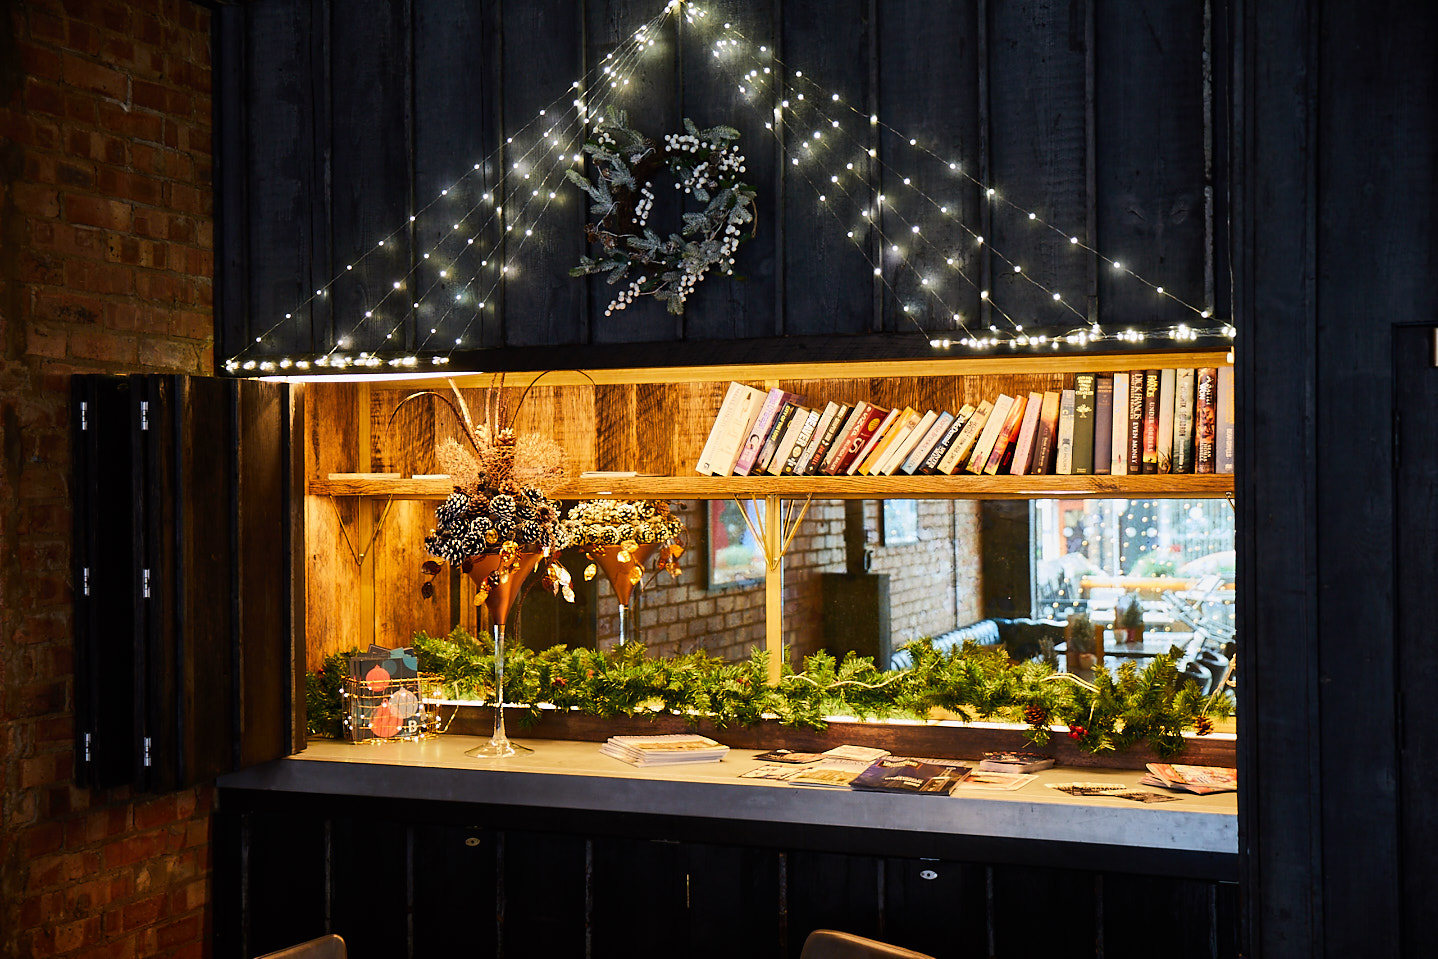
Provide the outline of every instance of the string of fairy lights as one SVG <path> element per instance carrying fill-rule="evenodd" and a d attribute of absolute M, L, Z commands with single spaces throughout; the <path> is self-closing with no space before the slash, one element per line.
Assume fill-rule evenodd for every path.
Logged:
<path fill-rule="evenodd" d="M 482 159 L 257 335 L 223 365 L 229 373 L 392 368 L 445 367 L 518 271 L 519 254 L 540 232 L 545 213 L 563 199 L 566 170 L 583 168 L 582 143 L 603 122 L 606 108 L 621 101 L 644 57 L 663 37 L 664 22 L 681 13 L 689 26 L 713 25 L 712 59 L 735 83 L 742 101 L 760 111 L 788 173 L 807 184 L 816 202 L 857 250 L 908 321 L 935 349 L 1013 347 L 1084 348 L 1103 339 L 1139 343 L 1151 338 L 1184 341 L 1237 335 L 1233 325 L 1213 320 L 1212 305 L 1197 306 L 1016 201 L 1008 192 L 973 175 L 960 157 L 945 157 L 936 147 L 904 133 L 778 57 L 773 50 L 685 0 L 668 0 L 664 7 Z M 935 196 L 918 185 L 921 164 L 937 164 L 957 186 L 1053 235 L 1056 242 L 1149 289 L 1157 299 L 1192 313 L 1194 322 L 1107 333 L 1081 307 L 1086 297 L 1072 297 L 999 248 L 961 215 L 963 197 Z M 405 249 L 413 226 L 429 213 L 437 217 L 454 203 L 466 207 L 446 214 L 450 227 L 395 274 L 321 355 L 272 357 L 266 339 L 304 315 L 377 256 Z M 964 264 L 967 256 L 987 251 L 992 269 L 1039 293 L 1058 310 L 1076 318 L 1067 329 L 1026 330 L 1022 317 Z M 966 287 L 990 314 L 986 330 L 976 333 L 954 298 Z M 377 322 L 387 332 L 376 349 L 351 352 L 362 328 Z M 458 200 L 472 179 L 486 177 L 501 157 L 504 164 L 472 203 Z M 389 349 L 410 322 L 416 325 L 417 346 L 403 352 Z M 880 132 L 911 152 L 893 156 L 877 148 Z M 904 293 L 898 280 L 907 273 L 916 293 Z M 458 314 L 466 322 L 456 333 L 447 322 Z M 421 324 L 421 310 L 437 313 Z M 953 247 L 956 234 L 969 250 Z M 884 193 L 874 185 L 881 173 Z"/>

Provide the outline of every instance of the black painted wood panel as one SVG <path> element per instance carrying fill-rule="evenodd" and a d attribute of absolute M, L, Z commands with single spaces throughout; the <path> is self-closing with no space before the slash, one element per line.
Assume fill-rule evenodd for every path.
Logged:
<path fill-rule="evenodd" d="M 943 959 L 986 954 L 989 923 L 987 912 L 987 869 L 984 865 L 932 859 L 909 859 L 887 858 L 882 863 L 884 882 L 882 937 L 884 941 Z"/>
<path fill-rule="evenodd" d="M 588 926 L 591 909 L 588 897 L 589 852 L 587 840 L 579 836 L 505 829 L 499 838 L 499 890 L 497 906 L 499 930 L 497 955 L 511 959 L 533 955 L 541 942 L 541 951 L 554 955 L 582 956 L 588 953 Z"/>
<path fill-rule="evenodd" d="M 773 335 L 852 336 L 886 330 L 897 345 L 954 327 L 955 312 L 974 330 L 1013 328 L 977 297 L 982 288 L 1027 331 L 1080 325 L 1091 316 L 1127 325 L 1172 325 L 1173 311 L 1152 311 L 1149 293 L 1095 273 L 1094 259 L 1066 243 L 1070 234 L 1132 248 L 1156 281 L 1202 301 L 1216 242 L 1205 226 L 1205 188 L 1226 175 L 1221 154 L 1207 167 L 1203 147 L 1213 140 L 1215 109 L 1204 97 L 1205 19 L 1195 4 L 1118 6 L 1053 0 L 965 4 L 718 0 L 695 25 L 670 16 L 637 60 L 605 75 L 606 59 L 663 7 L 638 0 L 461 4 L 367 0 L 359 13 L 326 0 L 257 0 L 217 16 L 221 205 L 220 358 L 249 346 L 248 359 L 323 352 L 348 333 L 349 352 L 509 348 L 744 340 Z M 602 277 L 571 279 L 566 272 L 583 252 L 588 200 L 561 178 L 580 142 L 571 101 L 578 91 L 595 115 L 612 103 L 652 137 L 677 129 L 682 118 L 737 126 L 759 200 L 759 236 L 739 249 L 734 277 L 709 276 L 681 319 L 648 300 L 606 318 L 615 291 Z M 981 194 L 949 161 L 1055 223 L 1060 234 Z M 682 206 L 665 181 L 651 226 L 669 233 Z M 1010 268 L 1015 263 L 1075 308 L 1070 311 Z M 715 51 L 727 21 L 739 43 Z M 297 317 L 254 344 L 287 311 Z M 486 353 L 461 356 L 461 362 L 487 366 Z"/>
<path fill-rule="evenodd" d="M 784 898 L 785 902 L 787 940 L 783 955 L 797 957 L 801 952 L 805 937 L 815 929 L 826 928 L 877 939 L 881 934 L 883 882 L 882 861 L 874 858 L 831 853 L 797 851 L 786 854 Z"/>
<path fill-rule="evenodd" d="M 478 826 L 418 823 L 411 826 L 412 850 L 406 854 L 412 898 L 410 902 L 412 955 L 423 956 L 459 953 L 484 959 L 498 955 L 496 895 L 499 838 L 497 832 Z M 455 923 L 455 917 L 464 917 L 463 923 Z"/>

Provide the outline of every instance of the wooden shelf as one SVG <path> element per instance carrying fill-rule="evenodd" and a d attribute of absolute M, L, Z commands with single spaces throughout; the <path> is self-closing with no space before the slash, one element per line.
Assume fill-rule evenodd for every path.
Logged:
<path fill-rule="evenodd" d="M 581 499 L 607 497 L 634 499 L 719 499 L 776 496 L 836 499 L 943 499 L 1158 498 L 1219 498 L 1234 493 L 1233 475 L 1184 475 L 1106 476 L 1057 476 L 775 477 L 636 477 L 588 478 L 572 480 L 555 492 L 555 499 Z M 380 479 L 372 480 L 311 480 L 306 491 L 314 495 L 386 497 L 414 500 L 441 500 L 448 496 L 453 486 L 446 480 Z"/>

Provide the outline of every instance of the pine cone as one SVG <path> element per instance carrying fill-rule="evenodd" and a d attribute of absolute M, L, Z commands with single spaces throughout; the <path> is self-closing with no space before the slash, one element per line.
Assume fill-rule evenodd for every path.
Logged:
<path fill-rule="evenodd" d="M 1206 736 L 1212 733 L 1214 729 L 1214 723 L 1208 716 L 1199 716 L 1195 721 L 1194 725 L 1195 731 L 1199 736 Z"/>
<path fill-rule="evenodd" d="M 1023 712 L 1025 719 L 1030 725 L 1037 726 L 1041 726 L 1046 724 L 1048 720 L 1048 711 L 1043 707 L 1037 704 L 1029 704 L 1024 707 Z"/>

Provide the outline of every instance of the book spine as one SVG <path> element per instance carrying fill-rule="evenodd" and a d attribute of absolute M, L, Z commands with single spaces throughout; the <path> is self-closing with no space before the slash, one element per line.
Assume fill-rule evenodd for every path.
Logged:
<path fill-rule="evenodd" d="M 880 426 L 891 411 L 871 405 L 866 408 L 863 416 L 857 423 L 855 429 L 846 440 L 845 446 L 834 466 L 833 475 L 847 474 L 851 465 L 856 461 L 875 436 Z"/>
<path fill-rule="evenodd" d="M 1189 474 L 1194 473 L 1194 416 L 1196 371 L 1192 369 L 1179 369 L 1176 374 L 1174 423 L 1172 457 L 1174 473 Z"/>
<path fill-rule="evenodd" d="M 1172 472 L 1173 423 L 1176 386 L 1176 369 L 1162 369 L 1160 373 L 1157 440 L 1158 474 L 1168 474 Z"/>
<path fill-rule="evenodd" d="M 808 442 L 794 468 L 794 475 L 803 475 L 811 458 L 821 442 L 830 422 L 834 419 L 841 407 L 837 403 L 830 401 L 826 405 L 812 431 Z"/>
<path fill-rule="evenodd" d="M 1216 464 L 1217 368 L 1202 368 L 1197 371 L 1197 395 L 1195 411 L 1195 472 L 1201 474 L 1214 473 Z"/>
<path fill-rule="evenodd" d="M 800 408 L 790 395 L 771 424 L 764 443 L 752 469 L 751 473 L 763 473 L 768 471 L 778 448 L 796 413 Z"/>
<path fill-rule="evenodd" d="M 1074 425 L 1075 417 L 1075 391 L 1067 389 L 1062 391 L 1059 415 L 1055 473 L 1059 475 L 1071 475 L 1073 466 Z"/>
<path fill-rule="evenodd" d="M 1159 385 L 1159 370 L 1149 370 L 1144 373 L 1142 472 L 1146 474 L 1156 474 L 1158 470 L 1157 437 L 1158 433 Z"/>
<path fill-rule="evenodd" d="M 745 396 L 746 387 L 736 382 L 731 382 L 722 401 L 721 406 L 714 420 L 695 469 L 697 473 L 705 475 L 715 475 L 718 471 L 715 465 L 721 454 L 720 447 L 728 447 L 728 438 L 741 427 L 738 421 Z"/>
<path fill-rule="evenodd" d="M 856 455 L 851 459 L 848 466 L 844 471 L 848 475 L 855 475 L 860 467 L 884 438 L 893 425 L 900 411 L 896 409 L 891 409 L 886 412 L 871 429 L 867 440 Z"/>
<path fill-rule="evenodd" d="M 1043 397 L 1041 393 L 1031 392 L 1027 399 L 1023 421 L 1009 471 L 1010 475 L 1024 475 L 1028 473 L 1033 457 L 1035 446 L 1034 442 L 1041 412 Z"/>
<path fill-rule="evenodd" d="M 1112 475 L 1127 475 L 1127 456 L 1129 429 L 1128 425 L 1129 409 L 1129 395 L 1131 375 L 1125 372 L 1114 374 L 1112 413 L 1111 454 L 1110 471 Z"/>
<path fill-rule="evenodd" d="M 749 475 L 762 446 L 769 428 L 782 405 L 785 394 L 783 390 L 776 388 L 770 390 L 760 411 L 749 431 L 739 455 L 735 463 L 733 472 L 737 475 Z"/>
<path fill-rule="evenodd" d="M 886 457 L 893 444 L 899 441 L 914 424 L 910 418 L 918 416 L 911 408 L 906 407 L 890 419 L 883 435 L 873 445 L 870 451 L 859 466 L 856 472 L 863 475 L 872 475 L 877 467 Z"/>
<path fill-rule="evenodd" d="M 911 453 L 913 448 L 929 430 L 938 417 L 938 412 L 930 410 L 915 421 L 903 440 L 894 444 L 885 459 L 880 465 L 877 472 L 883 475 L 892 475 Z"/>
<path fill-rule="evenodd" d="M 780 475 L 793 475 L 804 454 L 804 450 L 808 447 L 821 415 L 820 411 L 812 410 L 807 413 L 791 445 Z"/>
<path fill-rule="evenodd" d="M 1022 426 L 1027 398 L 1021 395 L 1015 397 L 1005 421 L 1000 430 L 992 451 L 983 470 L 986 475 L 997 475 L 1006 463 L 1012 463 L 1017 436 Z"/>
<path fill-rule="evenodd" d="M 846 404 L 840 406 L 825 428 L 822 436 L 810 456 L 804 472 L 805 475 L 817 475 L 840 433 L 854 409 Z"/>
<path fill-rule="evenodd" d="M 941 467 L 949 452 L 977 413 L 975 408 L 966 404 L 954 418 L 939 442 L 935 444 L 921 465 L 920 472 L 928 474 L 942 473 Z"/>
<path fill-rule="evenodd" d="M 1218 367 L 1217 408 L 1216 457 L 1215 473 L 1230 474 L 1234 472 L 1236 451 L 1235 396 L 1234 368 L 1230 366 Z"/>
<path fill-rule="evenodd" d="M 939 414 L 929 429 L 912 450 L 899 469 L 903 473 L 913 475 L 924 463 L 929 454 L 942 439 L 955 419 L 953 414 L 944 411 Z"/>
<path fill-rule="evenodd" d="M 1127 473 L 1132 476 L 1142 473 L 1144 401 L 1145 375 L 1144 370 L 1130 372 L 1128 415 L 1128 436 L 1126 441 L 1127 459 Z"/>
<path fill-rule="evenodd" d="M 1057 443 L 1058 420 L 1061 404 L 1061 393 L 1054 391 L 1047 391 L 1044 395 L 1035 443 L 1036 447 L 1030 470 L 1033 475 L 1047 475 L 1053 473 Z"/>
<path fill-rule="evenodd" d="M 1074 475 L 1092 475 L 1094 471 L 1095 421 L 1097 391 L 1096 374 L 1080 373 L 1075 376 L 1075 403 L 1072 471 Z"/>
<path fill-rule="evenodd" d="M 978 474 L 983 472 L 990 454 L 1006 421 L 1008 413 L 1012 406 L 1014 397 L 1001 393 L 995 402 L 983 429 L 964 468 L 966 472 Z"/>
<path fill-rule="evenodd" d="M 945 452 L 936 468 L 936 472 L 947 475 L 952 475 L 973 447 L 987 423 L 993 409 L 991 401 L 983 400 L 978 406 Z"/>
<path fill-rule="evenodd" d="M 859 401 L 851 412 L 832 445 L 829 453 L 826 457 L 821 470 L 823 474 L 834 475 L 837 471 L 838 462 L 847 454 L 849 443 L 856 435 L 867 413 L 872 407 L 866 401 Z"/>
<path fill-rule="evenodd" d="M 1110 374 L 1102 374 L 1097 377 L 1094 424 L 1094 450 L 1093 457 L 1095 474 L 1110 474 L 1112 466 L 1112 429 L 1114 376 Z"/>

